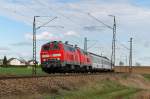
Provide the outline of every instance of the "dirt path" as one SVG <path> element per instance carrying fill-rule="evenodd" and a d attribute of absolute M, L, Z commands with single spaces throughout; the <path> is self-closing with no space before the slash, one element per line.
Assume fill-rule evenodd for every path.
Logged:
<path fill-rule="evenodd" d="M 101 79 L 101 80 L 106 78 L 103 77 L 101 76 L 96 75 L 98 76 L 82 76 L 66 77 L 55 77 L 39 78 L 22 79 L 12 80 L 0 80 L 0 97 L 4 96 L 13 95 L 22 95 L 26 94 L 49 93 L 58 93 L 59 91 L 59 89 L 72 90 L 76 89 L 77 88 L 82 86 L 86 86 L 86 85 Z"/>

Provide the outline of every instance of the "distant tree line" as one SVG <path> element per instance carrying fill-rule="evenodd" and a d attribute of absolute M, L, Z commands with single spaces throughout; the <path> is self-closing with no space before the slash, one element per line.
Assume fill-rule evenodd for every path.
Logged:
<path fill-rule="evenodd" d="M 120 61 L 119 64 L 119 66 L 124 66 L 125 65 L 123 61 Z M 135 66 L 141 66 L 141 63 L 137 62 L 136 61 Z"/>
<path fill-rule="evenodd" d="M 4 66 L 7 66 L 8 64 L 7 58 L 8 57 L 4 56 L 3 63 Z"/>
<path fill-rule="evenodd" d="M 119 66 L 124 66 L 124 62 L 120 61 L 119 64 Z"/>

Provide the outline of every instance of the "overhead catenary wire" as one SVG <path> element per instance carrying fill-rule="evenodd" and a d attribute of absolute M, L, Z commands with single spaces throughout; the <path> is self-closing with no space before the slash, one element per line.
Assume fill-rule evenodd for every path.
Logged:
<path fill-rule="evenodd" d="M 120 42 L 116 40 L 117 43 L 119 43 L 119 45 L 128 50 L 130 50 L 127 46 Z"/>
<path fill-rule="evenodd" d="M 25 15 L 21 13 L 20 13 L 14 9 L 13 8 L 9 9 L 11 8 L 6 8 L 1 6 L 1 8 L 6 10 L 10 12 L 19 16 L 25 17 L 29 19 L 27 20 L 32 20 L 30 18 L 32 17 Z"/>
<path fill-rule="evenodd" d="M 15 6 L 15 4 L 12 3 L 12 7 L 14 6 L 14 8 L 10 8 L 11 6 L 10 7 L 9 6 L 7 8 L 2 6 L 0 7 L 12 13 L 12 14 L 14 14 L 15 18 L 17 16 L 21 18 L 22 17 L 24 19 L 26 18 L 26 23 L 27 21 L 29 22 L 32 23 L 32 18 L 33 18 L 33 15 L 27 15 L 28 14 L 22 13 L 21 13 L 26 11 L 20 8 L 17 7 L 23 7 L 31 11 L 34 13 L 34 12 L 37 12 L 37 11 L 33 11 L 34 6 L 32 9 L 31 8 L 23 3 L 21 3 L 21 6 Z M 19 9 L 19 11 L 15 9 Z M 21 9 L 21 10 L 20 10 Z M 25 21 L 25 20 L 24 21 Z"/>
<path fill-rule="evenodd" d="M 107 27 L 111 29 L 114 29 L 112 27 L 106 24 L 92 15 L 89 13 L 86 14 L 88 15 L 102 24 Z"/>
<path fill-rule="evenodd" d="M 70 21 L 71 18 L 66 16 L 63 14 L 57 11 L 56 12 L 68 19 L 69 18 Z M 112 28 L 110 27 L 106 24 L 102 22 L 101 23 L 109 28 Z M 52 7 L 47 6 L 50 8 Z M 42 4 L 46 5 L 43 3 L 42 3 Z M 36 0 L 38 1 L 40 0 L 38 0 Z M 40 2 L 41 2 L 42 1 L 40 1 Z M 53 11 L 54 11 L 54 10 L 53 9 Z M 71 19 L 71 21 L 72 21 L 72 20 Z M 99 20 L 99 22 L 100 22 L 100 21 Z M 73 21 L 73 23 L 74 23 L 74 22 Z"/>
<path fill-rule="evenodd" d="M 88 47 L 87 48 L 88 50 L 92 48 L 93 48 L 93 45 L 94 47 L 97 43 L 97 41 L 95 41 L 95 43 Z"/>
<path fill-rule="evenodd" d="M 39 11 L 36 9 L 34 9 L 34 7 L 29 6 L 23 3 L 20 4 L 25 7 L 27 9 L 28 9 L 34 13 Z M 34 16 L 29 16 L 30 18 Z M 23 12 L 23 11 L 22 10 L 22 12 Z"/>
<path fill-rule="evenodd" d="M 58 17 L 55 17 L 51 19 L 47 22 L 43 24 L 36 28 L 37 29 L 38 29 L 45 26 L 49 23 L 57 18 Z"/>
<path fill-rule="evenodd" d="M 33 0 L 36 2 L 40 4 L 45 7 L 46 6 L 51 10 L 58 14 L 62 16 L 68 20 L 69 20 L 74 24 L 77 26 L 81 26 L 79 25 L 81 24 L 77 23 L 69 17 L 60 12 L 56 10 L 44 3 L 39 0 Z"/>
<path fill-rule="evenodd" d="M 32 11 L 34 13 L 34 12 L 39 12 L 39 9 L 36 9 L 35 6 L 32 6 L 28 4 L 28 5 L 26 5 L 27 4 L 21 3 L 23 6 L 26 7 L 27 9 L 30 9 L 30 11 Z M 40 11 L 45 11 L 45 10 L 40 10 Z M 42 12 L 43 14 L 42 15 L 43 15 L 44 13 Z M 40 8 L 41 9 L 41 8 Z"/>
<path fill-rule="evenodd" d="M 114 22 L 113 27 L 110 26 L 101 21 L 95 17 L 93 16 L 89 13 L 88 14 L 89 16 L 94 19 L 98 22 L 102 24 L 108 28 L 112 30 L 113 30 L 113 35 L 112 44 L 112 48 L 111 61 L 111 68 L 112 70 L 115 65 L 115 56 L 116 58 L 115 54 L 116 50 L 115 52 L 116 46 L 116 20 L 115 16 L 111 15 L 113 18 Z"/>
<path fill-rule="evenodd" d="M 35 0 L 33 1 L 45 7 L 49 7 L 47 8 L 49 9 L 55 13 L 56 13 L 61 16 L 68 20 L 73 24 L 76 26 L 79 26 L 77 27 L 81 28 L 81 24 L 80 24 L 73 20 L 69 17 L 64 14 L 63 13 L 56 10 L 43 2 L 42 2 L 39 0 Z M 78 39 L 82 39 L 80 38 L 78 37 Z"/>
<path fill-rule="evenodd" d="M 19 11 L 15 9 L 17 9 L 21 9 L 17 7 L 19 6 L 15 6 L 15 8 L 11 8 L 7 7 L 9 8 L 3 7 L 2 8 L 9 11 L 10 12 L 11 12 L 16 15 L 22 17 L 26 18 L 28 21 L 29 19 L 31 24 L 32 20 L 32 19 L 34 15 L 32 15 L 32 14 L 33 14 L 36 12 L 38 12 L 36 8 L 35 10 L 33 6 L 31 9 L 31 6 L 29 6 L 23 3 L 19 3 L 22 5 L 18 7 L 24 7 L 26 9 L 32 11 L 30 12 L 34 12 L 31 14 L 31 15 L 29 15 L 28 15 L 24 13 L 21 13 L 26 11 L 19 12 L 21 11 L 19 10 Z M 45 17 L 47 17 L 46 15 Z M 43 15 L 43 17 L 44 17 L 44 16 Z M 40 23 L 41 23 L 41 22 L 40 21 Z"/>

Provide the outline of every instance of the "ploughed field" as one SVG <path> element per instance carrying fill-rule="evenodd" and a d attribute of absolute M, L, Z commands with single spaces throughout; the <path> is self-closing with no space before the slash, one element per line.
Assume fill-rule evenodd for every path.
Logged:
<path fill-rule="evenodd" d="M 130 66 L 116 66 L 115 68 L 114 66 L 114 71 L 117 72 L 129 72 L 130 71 L 134 73 L 145 74 L 150 74 L 150 66 L 132 66 L 131 70 L 129 67 Z"/>
<path fill-rule="evenodd" d="M 149 99 L 150 97 L 150 75 L 131 74 L 115 73 L 103 73 L 99 75 L 88 75 L 68 76 L 60 76 L 52 77 L 54 76 L 43 78 L 36 78 L 16 79 L 0 80 L 0 99 Z"/>

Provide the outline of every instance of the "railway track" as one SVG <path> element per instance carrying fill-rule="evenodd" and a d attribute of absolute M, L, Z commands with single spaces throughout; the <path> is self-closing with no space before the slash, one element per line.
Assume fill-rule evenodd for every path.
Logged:
<path fill-rule="evenodd" d="M 0 77 L 0 80 L 4 80 L 15 79 L 24 79 L 37 78 L 51 77 L 59 77 L 72 76 L 83 76 L 96 75 L 102 75 L 106 74 L 104 75 L 109 74 L 116 74 L 113 72 L 107 72 L 105 73 L 73 73 L 59 74 L 55 74 L 41 75 L 37 75 L 23 76 L 4 76 Z"/>

